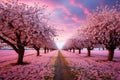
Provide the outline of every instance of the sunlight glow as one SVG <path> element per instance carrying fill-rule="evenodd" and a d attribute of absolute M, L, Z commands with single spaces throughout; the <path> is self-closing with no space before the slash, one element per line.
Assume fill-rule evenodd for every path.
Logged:
<path fill-rule="evenodd" d="M 64 47 L 65 42 L 56 42 L 56 44 L 58 48 L 58 49 L 62 49 L 63 45 Z"/>

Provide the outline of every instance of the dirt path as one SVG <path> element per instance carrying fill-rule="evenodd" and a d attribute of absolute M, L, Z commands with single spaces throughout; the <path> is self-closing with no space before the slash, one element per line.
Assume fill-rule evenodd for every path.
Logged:
<path fill-rule="evenodd" d="M 74 76 L 72 72 L 71 72 L 69 67 L 68 64 L 68 63 L 65 58 L 59 50 L 58 55 L 55 62 L 55 75 L 54 80 L 74 80 Z"/>

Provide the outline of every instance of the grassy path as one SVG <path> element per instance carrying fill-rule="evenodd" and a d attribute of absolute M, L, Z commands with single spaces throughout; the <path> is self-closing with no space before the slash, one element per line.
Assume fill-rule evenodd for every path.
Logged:
<path fill-rule="evenodd" d="M 54 80 L 74 80 L 74 75 L 73 74 L 70 70 L 69 65 L 68 67 L 68 63 L 65 58 L 60 51 L 58 51 L 58 55 L 55 62 L 55 75 Z"/>

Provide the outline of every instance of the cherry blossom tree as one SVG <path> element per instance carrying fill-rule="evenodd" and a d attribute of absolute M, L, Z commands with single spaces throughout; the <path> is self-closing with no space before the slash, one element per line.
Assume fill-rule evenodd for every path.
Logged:
<path fill-rule="evenodd" d="M 84 32 L 84 36 L 82 33 L 83 37 L 87 38 L 84 40 L 85 44 L 86 48 L 87 46 L 88 52 L 89 54 L 89 48 L 93 48 L 94 46 L 99 44 L 104 45 L 105 45 L 105 46 L 109 53 L 108 58 L 109 62 L 110 61 L 113 59 L 114 51 L 116 48 L 116 47 L 120 45 L 120 26 L 119 28 L 120 24 L 120 6 L 115 7 L 111 8 L 110 8 L 107 6 L 106 6 L 102 8 L 97 8 L 96 11 L 94 11 L 92 15 L 87 18 L 82 25 L 83 26 L 82 29 L 83 27 L 82 31 Z"/>
<path fill-rule="evenodd" d="M 44 24 L 45 17 L 45 13 L 42 11 L 46 8 L 43 7 L 29 6 L 25 4 L 13 1 L 9 1 L 7 2 L 0 3 L 0 40 L 1 40 L 11 46 L 16 52 L 17 54 L 18 52 L 18 57 L 17 64 L 23 64 L 23 59 L 25 48 L 28 44 L 29 43 L 31 42 L 33 37 L 34 37 L 35 40 L 36 33 L 39 32 L 39 34 L 43 34 L 42 31 L 44 30 L 42 25 Z M 33 40 L 33 42 L 37 42 L 35 41 Z M 37 30 L 36 28 L 37 26 Z M 37 31 L 38 30 L 40 31 Z"/>
<path fill-rule="evenodd" d="M 87 20 L 82 23 L 84 24 L 81 24 L 81 26 L 79 30 L 78 31 L 79 42 L 81 43 L 81 47 L 86 48 L 87 48 L 88 52 L 87 56 L 91 56 L 91 50 L 94 48 L 95 42 L 94 38 L 93 40 L 94 35 L 93 37 L 91 33 L 93 32 L 91 28 L 89 22 L 88 24 Z"/>
<path fill-rule="evenodd" d="M 52 38 L 56 36 L 56 31 L 55 33 L 56 30 L 50 26 L 48 28 L 48 25 L 45 21 L 45 23 L 39 23 L 41 24 L 40 27 L 41 27 L 39 30 L 39 26 L 33 29 L 35 30 L 33 32 L 35 33 L 31 33 L 35 35 L 32 36 L 32 38 L 28 46 L 29 47 L 30 47 L 34 48 L 37 52 L 37 56 L 39 56 L 40 50 L 39 52 L 40 48 L 44 48 L 46 44 L 47 47 L 50 43 L 53 43 L 51 42 L 48 43 L 48 41 L 52 39 Z M 42 28 L 42 29 L 41 30 L 41 28 Z M 51 46 L 52 46 L 52 45 L 51 44 Z"/>
<path fill-rule="evenodd" d="M 116 48 L 116 47 L 120 45 L 120 11 L 119 13 L 120 9 L 120 6 L 115 7 L 111 8 L 110 8 L 107 6 L 103 7 L 105 8 L 97 8 L 97 9 L 92 15 L 89 20 L 89 21 L 92 25 L 91 30 L 93 30 L 92 35 L 97 42 L 97 43 L 102 44 L 104 44 L 109 53 L 108 58 L 109 61 L 112 61 L 114 55 L 114 51 Z"/>

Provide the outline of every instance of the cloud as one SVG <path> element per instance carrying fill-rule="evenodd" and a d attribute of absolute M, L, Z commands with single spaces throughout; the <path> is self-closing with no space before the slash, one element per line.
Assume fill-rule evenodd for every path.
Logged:
<path fill-rule="evenodd" d="M 78 18 L 75 14 L 74 16 L 73 14 L 72 19 L 75 23 L 76 22 L 80 23 L 83 22 L 83 19 Z"/>
<path fill-rule="evenodd" d="M 70 0 L 70 4 L 73 6 L 79 7 L 79 8 L 83 10 L 84 14 L 88 16 L 91 15 L 91 14 L 87 8 L 85 7 L 80 3 L 76 3 L 75 0 Z"/>

